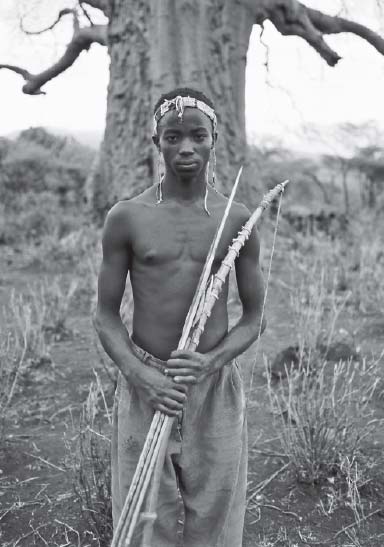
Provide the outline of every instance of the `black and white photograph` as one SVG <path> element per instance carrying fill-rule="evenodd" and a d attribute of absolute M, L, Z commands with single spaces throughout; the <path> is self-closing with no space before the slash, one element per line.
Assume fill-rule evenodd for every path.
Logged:
<path fill-rule="evenodd" d="M 384 0 L 0 0 L 0 547 L 384 547 Z"/>

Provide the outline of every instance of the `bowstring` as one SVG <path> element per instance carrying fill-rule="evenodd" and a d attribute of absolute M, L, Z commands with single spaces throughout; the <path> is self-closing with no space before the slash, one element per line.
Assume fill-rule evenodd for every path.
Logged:
<path fill-rule="evenodd" d="M 274 230 L 272 245 L 270 256 L 266 283 L 262 307 L 258 336 L 256 343 L 255 354 L 252 364 L 251 373 L 246 400 L 246 408 L 248 408 L 249 400 L 253 385 L 255 367 L 257 362 L 260 345 L 261 332 L 263 320 L 265 313 L 269 284 L 271 276 L 272 263 L 276 244 L 279 221 L 284 190 L 280 194 L 278 205 Z"/>

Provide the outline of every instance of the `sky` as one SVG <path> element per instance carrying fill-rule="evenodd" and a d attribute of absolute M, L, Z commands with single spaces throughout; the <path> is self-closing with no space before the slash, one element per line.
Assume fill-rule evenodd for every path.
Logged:
<path fill-rule="evenodd" d="M 305 139 L 299 130 L 303 123 L 327 126 L 347 121 L 357 123 L 373 120 L 384 127 L 384 57 L 358 37 L 343 34 L 326 38 L 328 42 L 343 58 L 335 68 L 331 68 L 300 38 L 282 36 L 267 22 L 261 42 L 259 26 L 254 28 L 249 47 L 246 80 L 246 113 L 247 133 L 250 141 L 257 141 L 262 134 L 271 134 L 286 142 Z M 43 126 L 60 128 L 70 131 L 103 131 L 105 118 L 109 59 L 105 48 L 94 44 L 88 52 L 84 52 L 72 67 L 45 86 L 46 95 L 33 97 L 22 94 L 22 77 L 5 70 L 0 70 L 0 136 L 31 126 Z M 0 0 L 0 63 L 18 64 L 32 72 L 38 72 L 51 64 L 58 58 L 70 36 L 70 19 L 63 20 L 53 32 L 49 32 L 39 39 L 23 36 L 18 29 L 16 3 L 30 8 L 24 23 L 34 30 L 48 25 L 55 19 L 58 8 L 70 5 L 74 0 Z M 334 15 L 345 4 L 348 8 L 350 17 L 384 34 L 384 12 L 382 18 L 377 8 L 376 0 L 367 0 L 363 3 L 356 0 L 305 0 L 307 5 Z M 33 16 L 35 5 L 40 7 L 38 19 Z"/>

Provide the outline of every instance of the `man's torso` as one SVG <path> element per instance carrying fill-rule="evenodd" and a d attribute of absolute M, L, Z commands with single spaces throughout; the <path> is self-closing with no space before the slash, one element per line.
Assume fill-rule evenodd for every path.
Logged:
<path fill-rule="evenodd" d="M 208 204 L 210 215 L 206 213 L 200 202 L 185 204 L 169 201 L 156 204 L 153 188 L 149 190 L 127 203 L 129 233 L 126 240 L 130 242 L 131 256 L 130 278 L 132 286 L 134 303 L 133 326 L 133 338 L 136 343 L 152 354 L 162 359 L 168 359 L 171 351 L 177 348 L 186 316 L 192 300 L 212 241 L 228 200 L 211 189 Z M 227 301 L 228 287 L 226 283 L 208 321 L 198 349 L 202 352 L 208 351 L 224 337 L 228 329 Z M 223 233 L 214 261 L 213 272 L 217 270 L 227 251 L 231 241 L 241 227 L 244 213 L 238 204 L 234 204 Z"/>

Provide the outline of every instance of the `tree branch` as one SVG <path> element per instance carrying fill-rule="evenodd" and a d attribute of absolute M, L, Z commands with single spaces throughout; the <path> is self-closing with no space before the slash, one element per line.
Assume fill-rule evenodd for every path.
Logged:
<path fill-rule="evenodd" d="M 92 26 L 94 25 L 94 24 L 92 19 L 87 10 L 85 6 L 83 5 L 86 3 L 80 0 L 79 1 L 79 5 L 81 10 L 83 14 L 87 19 L 91 27 Z"/>
<path fill-rule="evenodd" d="M 373 46 L 380 54 L 384 55 L 384 40 L 380 35 L 363 25 L 347 19 L 339 17 L 333 17 L 316 10 L 309 8 L 307 8 L 313 23 L 318 29 L 318 30 L 324 34 L 336 34 L 345 32 L 354 34 L 365 40 Z"/>
<path fill-rule="evenodd" d="M 53 66 L 38 74 L 33 75 L 26 70 L 12 65 L 4 64 L 0 64 L 0 68 L 6 68 L 22 76 L 26 82 L 21 90 L 26 94 L 35 95 L 46 93 L 40 89 L 45 84 L 52 79 L 63 72 L 73 64 L 83 50 L 88 50 L 93 43 L 98 43 L 102 45 L 107 45 L 107 29 L 106 25 L 93 25 L 95 26 L 75 29 L 71 42 L 67 46 L 66 50 L 63 55 Z"/>
<path fill-rule="evenodd" d="M 27 35 L 39 35 L 51 30 L 58 24 L 62 17 L 68 14 L 72 14 L 75 18 L 76 16 L 76 12 L 74 9 L 66 8 L 59 12 L 57 19 L 48 27 L 39 31 L 30 31 L 25 28 L 24 25 L 23 19 L 21 17 L 20 24 L 20 28 L 23 33 Z"/>
<path fill-rule="evenodd" d="M 271 21 L 279 32 L 284 35 L 288 35 L 299 36 L 308 42 L 330 66 L 335 66 L 341 57 L 328 45 L 324 39 L 324 35 L 341 33 L 346 32 L 352 33 L 364 39 L 384 55 L 384 39 L 368 28 L 360 24 L 341 17 L 328 15 L 314 9 L 307 7 L 297 0 L 263 0 L 253 7 L 256 24 L 261 24 L 267 19 Z"/>
<path fill-rule="evenodd" d="M 85 3 L 91 7 L 101 10 L 104 14 L 108 17 L 110 9 L 110 0 L 84 0 L 84 4 Z"/>

